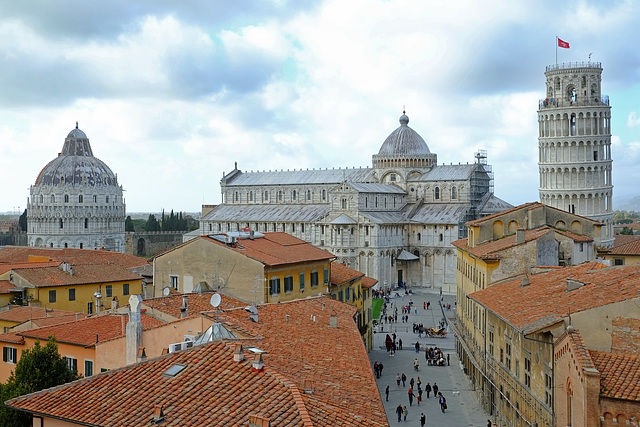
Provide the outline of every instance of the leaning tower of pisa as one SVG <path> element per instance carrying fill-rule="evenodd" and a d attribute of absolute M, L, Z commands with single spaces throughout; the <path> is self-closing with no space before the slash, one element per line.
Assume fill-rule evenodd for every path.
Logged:
<path fill-rule="evenodd" d="M 546 68 L 546 98 L 540 100 L 538 113 L 539 129 L 539 143 L 540 201 L 544 204 L 599 221 L 603 223 L 601 242 L 603 246 L 611 246 L 613 242 L 612 221 L 613 215 L 612 198 L 611 113 L 608 96 L 602 94 L 601 87 L 602 66 L 599 62 L 553 64 Z"/>

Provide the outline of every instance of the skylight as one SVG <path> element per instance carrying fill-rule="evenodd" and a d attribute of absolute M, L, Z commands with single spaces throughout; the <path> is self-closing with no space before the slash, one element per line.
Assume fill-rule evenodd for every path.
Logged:
<path fill-rule="evenodd" d="M 163 373 L 164 376 L 174 377 L 183 370 L 187 367 L 187 365 L 181 364 L 175 364 L 172 366 Z"/>

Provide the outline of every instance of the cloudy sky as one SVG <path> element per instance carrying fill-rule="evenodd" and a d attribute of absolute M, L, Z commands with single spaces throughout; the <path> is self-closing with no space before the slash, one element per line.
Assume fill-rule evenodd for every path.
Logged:
<path fill-rule="evenodd" d="M 609 95 L 612 107 L 614 207 L 640 192 L 636 186 L 640 158 L 640 51 L 638 47 L 640 1 L 428 1 L 424 0 L 228 1 L 115 0 L 105 1 L 32 0 L 0 2 L 0 192 L 0 211 L 24 210 L 31 186 L 42 167 L 56 156 L 76 121 L 89 138 L 95 155 L 111 167 L 124 187 L 128 212 L 170 210 L 199 211 L 202 203 L 220 203 L 219 179 L 237 163 L 240 170 L 260 170 L 368 166 L 385 139 L 397 126 L 404 105 L 411 125 L 426 141 L 441 163 L 473 162 L 475 151 L 485 149 L 495 174 L 495 194 L 513 204 L 538 200 L 537 137 L 537 102 L 544 97 L 545 67 L 556 62 L 555 36 L 570 43 L 571 49 L 558 49 L 558 62 L 594 61 L 603 63 L 603 93 Z"/>

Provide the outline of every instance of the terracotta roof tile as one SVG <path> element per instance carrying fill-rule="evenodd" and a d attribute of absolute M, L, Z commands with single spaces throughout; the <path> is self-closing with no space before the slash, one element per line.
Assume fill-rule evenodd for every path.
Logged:
<path fill-rule="evenodd" d="M 207 236 L 199 237 L 223 246 L 261 262 L 268 266 L 272 266 L 311 261 L 329 260 L 336 257 L 334 255 L 326 251 L 319 249 L 304 241 L 282 232 L 275 232 L 273 233 L 264 233 L 264 237 L 253 239 L 238 239 L 238 246 L 228 246 L 221 242 Z"/>
<path fill-rule="evenodd" d="M 592 262 L 564 268 L 529 276 L 530 284 L 522 287 L 522 278 L 510 280 L 470 294 L 469 297 L 477 301 L 515 327 L 528 333 L 553 324 L 573 313 L 637 297 L 640 290 L 640 265 L 612 267 L 596 262 Z M 567 292 L 568 281 L 574 281 L 580 287 Z"/>
<path fill-rule="evenodd" d="M 481 217 L 475 220 L 469 221 L 465 224 L 468 226 L 476 226 L 481 224 L 486 221 L 493 220 L 494 218 L 502 216 L 508 213 L 513 212 L 520 210 L 524 208 L 529 208 L 529 209 L 543 206 L 543 204 L 539 202 L 528 202 L 530 203 L 525 203 L 515 207 L 493 214 Z"/>
<path fill-rule="evenodd" d="M 16 332 L 10 332 L 6 333 L 0 334 L 0 342 L 4 342 L 17 344 L 21 344 L 24 342 L 24 338 Z"/>
<path fill-rule="evenodd" d="M 7 246 L 0 249 L 0 263 L 26 263 L 32 261 L 36 261 L 45 262 L 49 260 L 60 262 L 66 262 L 74 265 L 87 264 L 106 264 L 108 263 L 120 265 L 126 268 L 131 268 L 147 264 L 149 261 L 143 258 L 123 253 L 100 250 L 65 248 L 43 248 L 12 246 Z"/>
<path fill-rule="evenodd" d="M 596 368 L 601 374 L 601 395 L 608 397 L 636 401 L 640 401 L 640 356 L 633 354 L 622 354 L 608 353 L 597 351 L 589 351 L 590 355 L 594 362 Z"/>
<path fill-rule="evenodd" d="M 25 410 L 94 425 L 145 425 L 152 419 L 156 405 L 162 405 L 165 426 L 228 425 L 233 426 L 246 425 L 249 414 L 258 415 L 271 420 L 272 425 L 387 426 L 388 422 L 366 352 L 353 317 L 356 308 L 325 297 L 314 297 L 301 300 L 258 306 L 259 320 L 253 323 L 242 308 L 224 310 L 220 317 L 252 333 L 258 339 L 243 341 L 268 352 L 262 356 L 266 367 L 260 372 L 254 372 L 249 361 L 234 364 L 232 343 L 214 342 L 121 369 L 112 371 L 12 400 L 10 404 Z M 168 368 L 178 363 L 186 365 L 186 369 L 172 378 L 162 375 Z M 332 313 L 338 317 L 338 328 L 329 326 L 329 317 Z M 313 383 L 313 391 L 310 395 L 303 391 L 307 380 Z M 247 360 L 251 354 L 246 345 L 244 353 Z"/>
<path fill-rule="evenodd" d="M 61 317 L 70 319 L 70 316 L 76 317 L 77 313 L 70 311 L 51 309 L 41 307 L 27 306 L 9 306 L 9 309 L 0 311 L 0 320 L 22 323 L 29 320 L 44 318 L 56 318 Z"/>
<path fill-rule="evenodd" d="M 114 264 L 83 264 L 72 266 L 73 274 L 62 270 L 58 267 L 21 268 L 13 270 L 35 287 L 44 287 L 87 284 L 94 283 L 106 283 L 119 281 L 140 280 L 141 276 L 131 272 L 122 266 Z"/>
<path fill-rule="evenodd" d="M 19 336 L 43 340 L 47 340 L 49 336 L 54 336 L 57 341 L 62 343 L 86 346 L 91 346 L 98 342 L 104 341 L 123 336 L 126 334 L 126 324 L 129 316 L 125 315 L 99 315 L 62 324 L 44 327 L 18 332 Z M 163 322 L 147 315 L 141 314 L 141 320 L 144 330 L 153 327 L 163 324 Z"/>
<path fill-rule="evenodd" d="M 181 314 L 180 309 L 183 303 L 183 294 L 173 294 L 166 297 L 152 298 L 143 300 L 143 304 L 149 307 L 167 314 L 176 318 L 180 318 Z M 187 298 L 189 314 L 193 314 L 203 312 L 210 312 L 215 310 L 210 304 L 210 302 L 213 292 L 199 294 L 195 293 L 185 294 Z M 248 304 L 220 293 L 221 298 L 221 303 L 219 309 L 245 308 Z"/>
<path fill-rule="evenodd" d="M 516 235 L 514 234 L 493 241 L 485 242 L 473 247 L 468 246 L 468 239 L 462 239 L 452 242 L 453 245 L 481 259 L 501 259 L 500 251 L 517 246 L 516 241 Z M 563 235 L 575 241 L 584 243 L 593 241 L 591 238 L 568 231 L 558 230 L 548 226 L 544 226 L 534 229 L 525 231 L 525 242 L 533 241 L 548 233 L 553 232 Z"/>
<path fill-rule="evenodd" d="M 336 262 L 331 262 L 331 275 L 330 273 L 331 284 L 337 286 L 350 281 L 355 280 L 364 276 L 364 273 L 360 272 L 340 263 Z"/>
<path fill-rule="evenodd" d="M 366 288 L 370 288 L 374 286 L 378 283 L 378 280 L 367 276 L 366 276 L 362 278 L 362 286 Z"/>
<path fill-rule="evenodd" d="M 623 244 L 615 246 L 608 251 L 607 255 L 640 255 L 640 239 L 634 239 Z"/>
<path fill-rule="evenodd" d="M 637 241 L 640 240 L 640 236 L 634 235 L 623 235 L 619 234 L 621 235 L 614 235 L 614 248 L 633 241 Z"/>
<path fill-rule="evenodd" d="M 16 289 L 16 286 L 9 281 L 7 280 L 0 280 L 0 294 L 10 294 L 12 289 Z"/>

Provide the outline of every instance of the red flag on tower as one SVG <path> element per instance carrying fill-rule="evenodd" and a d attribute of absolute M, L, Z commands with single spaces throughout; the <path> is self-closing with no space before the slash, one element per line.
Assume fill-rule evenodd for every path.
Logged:
<path fill-rule="evenodd" d="M 558 47 L 563 48 L 570 48 L 569 42 L 563 41 L 563 40 L 558 38 Z"/>

